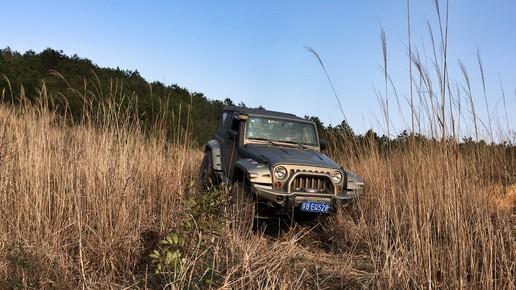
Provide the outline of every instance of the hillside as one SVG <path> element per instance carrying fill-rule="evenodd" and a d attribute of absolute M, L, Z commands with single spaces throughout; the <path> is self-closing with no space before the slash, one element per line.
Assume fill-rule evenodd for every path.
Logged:
<path fill-rule="evenodd" d="M 28 51 L 23 54 L 6 48 L 0 50 L 0 102 L 8 104 L 19 104 L 27 101 L 33 103 L 46 102 L 49 109 L 67 118 L 69 122 L 80 123 L 86 119 L 105 119 L 102 112 L 107 103 L 117 107 L 117 111 L 130 112 L 131 118 L 136 118 L 143 128 L 149 130 L 158 126 L 167 129 L 165 133 L 170 140 L 178 139 L 177 132 L 191 134 L 192 140 L 196 145 L 205 144 L 211 137 L 217 126 L 220 112 L 225 105 L 235 105 L 229 97 L 222 101 L 209 99 L 200 92 L 191 92 L 177 85 L 166 85 L 160 82 L 148 82 L 136 71 L 99 67 L 92 61 L 75 55 L 67 56 L 62 52 L 49 48 L 39 53 Z M 325 126 L 317 116 L 304 116 L 315 122 L 321 135 L 325 138 L 331 136 L 343 136 L 347 139 L 355 138 L 360 142 L 372 138 L 376 139 L 381 146 L 385 147 L 387 137 L 379 136 L 372 130 L 361 136 L 354 133 L 353 129 L 344 120 L 336 126 Z M 408 135 L 404 131 L 399 137 L 402 142 Z M 241 101 L 238 106 L 246 106 Z"/>
<path fill-rule="evenodd" d="M 223 102 L 216 100 L 210 100 L 201 93 L 191 92 L 177 85 L 166 85 L 160 82 L 148 82 L 136 71 L 99 67 L 90 60 L 75 55 L 67 56 L 63 52 L 48 48 L 40 53 L 29 51 L 23 54 L 7 49 L 0 49 L 0 95 L 3 102 L 19 102 L 20 94 L 32 101 L 40 100 L 43 83 L 48 91 L 47 96 L 51 99 L 50 108 L 64 114 L 66 109 L 76 122 L 83 118 L 86 107 L 94 107 L 108 99 L 120 105 L 121 110 L 133 109 L 135 114 L 146 127 L 150 127 L 159 120 L 177 118 L 181 119 L 181 127 L 187 128 L 188 116 L 195 121 L 192 125 L 193 138 L 201 144 L 208 140 L 215 129 L 220 112 L 224 106 Z M 231 100 L 227 99 L 226 104 L 232 104 Z M 165 111 L 168 118 L 162 118 Z M 88 109 L 90 113 L 95 110 Z"/>

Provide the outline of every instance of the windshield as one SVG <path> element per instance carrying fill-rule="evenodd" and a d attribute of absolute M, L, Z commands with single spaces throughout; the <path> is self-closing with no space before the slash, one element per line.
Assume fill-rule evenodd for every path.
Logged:
<path fill-rule="evenodd" d="M 256 140 L 265 140 L 300 144 L 312 146 L 318 146 L 316 130 L 314 125 L 310 123 L 264 117 L 250 116 L 247 122 L 246 135 L 247 139 Z"/>

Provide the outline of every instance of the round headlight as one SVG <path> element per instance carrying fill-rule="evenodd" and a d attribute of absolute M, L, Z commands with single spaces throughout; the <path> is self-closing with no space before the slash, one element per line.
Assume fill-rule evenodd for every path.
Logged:
<path fill-rule="evenodd" d="M 333 182 L 337 184 L 341 182 L 342 180 L 342 173 L 340 171 L 336 171 L 332 173 L 331 178 Z"/>
<path fill-rule="evenodd" d="M 279 166 L 274 169 L 274 176 L 278 179 L 283 179 L 287 177 L 287 170 L 286 168 L 282 166 Z"/>

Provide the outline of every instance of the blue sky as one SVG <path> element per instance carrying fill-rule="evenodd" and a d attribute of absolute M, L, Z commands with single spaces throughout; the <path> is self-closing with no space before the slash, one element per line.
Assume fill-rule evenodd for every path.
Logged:
<path fill-rule="evenodd" d="M 410 114 L 403 98 L 408 95 L 407 25 L 405 0 L 372 0 L 368 1 L 12 1 L 1 1 L 0 24 L 0 47 L 8 46 L 21 52 L 31 49 L 37 51 L 50 47 L 91 59 L 100 66 L 136 69 L 149 81 L 157 80 L 170 84 L 176 83 L 193 91 L 201 92 L 213 99 L 231 98 L 251 106 L 262 105 L 269 109 L 292 112 L 298 115 L 317 115 L 327 124 L 337 124 L 343 119 L 329 85 L 313 56 L 306 51 L 304 46 L 314 47 L 322 57 L 343 104 L 349 122 L 356 131 L 363 132 L 371 127 L 383 133 L 384 128 L 379 104 L 373 88 L 383 90 L 382 53 L 380 38 L 380 26 L 386 31 L 390 74 L 402 99 L 402 109 L 407 120 Z M 487 120 L 476 55 L 478 47 L 481 53 L 485 68 L 489 103 L 494 127 L 507 131 L 500 86 L 499 75 L 504 85 L 510 128 L 516 128 L 516 70 L 516 0 L 451 0 L 449 19 L 449 63 L 451 80 L 461 79 L 458 68 L 458 58 L 462 60 L 471 75 L 476 106 L 480 116 Z M 432 0 L 411 1 L 412 33 L 412 46 L 429 52 L 427 20 L 436 27 L 436 15 Z M 402 120 L 394 100 L 390 100 L 390 107 L 393 130 L 399 130 L 410 125 Z"/>

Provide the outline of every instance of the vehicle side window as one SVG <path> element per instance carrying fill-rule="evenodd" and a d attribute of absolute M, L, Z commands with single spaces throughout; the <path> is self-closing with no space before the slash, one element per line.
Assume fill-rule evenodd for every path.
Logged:
<path fill-rule="evenodd" d="M 234 117 L 232 120 L 231 127 L 231 128 L 229 129 L 234 130 L 238 132 L 239 131 L 240 119 L 238 119 Z"/>

